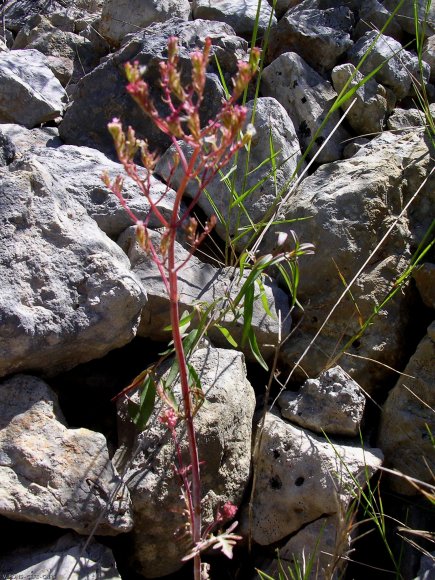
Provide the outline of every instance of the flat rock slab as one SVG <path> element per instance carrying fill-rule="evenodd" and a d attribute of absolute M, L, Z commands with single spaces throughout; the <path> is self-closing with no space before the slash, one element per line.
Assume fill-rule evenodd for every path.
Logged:
<path fill-rule="evenodd" d="M 56 118 L 62 113 L 65 107 L 67 96 L 62 86 L 48 66 L 46 58 L 39 50 L 28 49 L 0 53 L 0 83 L 2 88 L 0 95 L 0 122 L 13 123 L 19 123 L 30 128 Z"/>
<path fill-rule="evenodd" d="M 359 444 L 353 445 L 331 444 L 321 437 L 312 434 L 268 413 L 261 441 L 257 469 L 257 480 L 254 498 L 251 527 L 253 540 L 260 545 L 269 545 L 285 538 L 321 517 L 331 516 L 345 512 L 348 504 L 353 497 L 352 489 L 358 494 L 356 479 L 360 485 L 364 485 L 366 476 L 371 477 L 381 465 L 382 457 L 380 450 L 363 448 Z M 248 528 L 248 517 L 243 519 L 243 530 Z"/>
<path fill-rule="evenodd" d="M 340 367 L 336 366 L 321 373 L 317 379 L 308 379 L 302 386 L 298 393 L 286 391 L 279 397 L 278 402 L 283 417 L 300 426 L 321 434 L 323 432 L 330 434 L 349 436 L 357 436 L 360 428 L 365 406 L 365 398 L 358 384 Z"/>
<path fill-rule="evenodd" d="M 1 231 L 0 274 L 1 285 L 0 302 L 0 377 L 13 372 L 33 369 L 48 374 L 55 374 L 81 363 L 103 356 L 109 351 L 124 345 L 135 336 L 142 307 L 146 299 L 142 287 L 130 269 L 128 259 L 116 244 L 107 237 L 87 214 L 81 204 L 66 196 L 41 164 L 31 172 L 0 170 L 0 188 L 2 203 L 0 209 Z"/>
<path fill-rule="evenodd" d="M 170 323 L 170 315 L 169 298 L 158 268 L 150 256 L 145 253 L 136 242 L 135 228 L 131 228 L 121 236 L 118 242 L 130 258 L 132 269 L 142 283 L 148 298 L 143 310 L 138 335 L 161 341 L 168 341 L 171 334 L 164 330 Z M 178 285 L 180 313 L 186 310 L 190 312 L 196 303 L 207 305 L 216 302 L 215 315 L 223 308 L 227 307 L 229 298 L 235 298 L 242 285 L 238 277 L 238 271 L 230 268 L 218 268 L 201 261 L 194 255 L 179 273 Z M 278 310 L 281 310 L 282 336 L 286 336 L 290 329 L 291 324 L 288 298 L 285 292 L 279 288 L 276 282 L 264 279 L 265 296 L 272 316 L 267 314 L 260 298 L 254 301 L 252 324 L 263 357 L 268 358 L 273 355 L 274 347 L 278 342 L 279 331 Z M 233 312 L 228 312 L 221 324 L 228 330 L 235 341 L 240 344 L 243 327 L 243 318 L 236 320 Z M 219 330 L 211 328 L 208 335 L 217 346 L 229 347 L 229 344 Z M 175 251 L 177 264 L 182 264 L 189 256 L 189 251 L 176 241 Z M 162 238 L 160 233 L 150 231 L 150 238 L 158 249 Z M 245 354 L 252 357 L 249 347 L 245 347 Z M 197 322 L 195 318 L 190 322 L 193 328 Z"/>
<path fill-rule="evenodd" d="M 255 404 L 255 393 L 247 379 L 243 355 L 236 351 L 207 347 L 196 350 L 189 361 L 199 376 L 205 399 L 194 418 L 199 450 L 199 459 L 205 463 L 201 467 L 204 525 L 213 521 L 217 508 L 228 501 L 239 506 L 249 480 L 251 455 L 252 420 Z M 186 522 L 182 511 L 185 507 L 181 494 L 179 477 L 174 476 L 175 448 L 167 428 L 157 419 L 163 409 L 160 403 L 155 409 L 146 429 L 129 443 L 123 444 L 117 455 L 120 459 L 125 455 L 128 459 L 124 474 L 130 491 L 135 518 L 133 534 L 134 548 L 134 559 L 138 571 L 146 577 L 158 577 L 174 572 L 182 566 L 180 560 L 190 548 L 189 534 L 182 534 Z M 123 405 L 120 411 L 121 420 L 119 434 L 120 440 L 128 439 L 131 426 L 127 413 L 127 405 Z M 177 432 L 185 464 L 189 464 L 184 423 L 180 423 Z M 180 401 L 180 387 L 176 384 L 173 390 L 176 399 Z M 174 541 L 174 533 L 181 531 L 179 541 Z"/>
<path fill-rule="evenodd" d="M 35 580 L 35 578 L 53 578 L 75 580 L 121 580 L 112 552 L 108 547 L 104 546 L 95 540 L 76 536 L 72 534 L 66 534 L 53 544 L 44 548 L 22 549 L 13 552 L 4 558 L 0 559 L 0 574 L 8 578 L 19 578 L 23 580 Z"/>
<path fill-rule="evenodd" d="M 46 383 L 34 377 L 23 375 L 18 375 L 0 384 L 0 458 L 0 514 L 15 520 L 42 523 L 64 528 L 70 528 L 82 534 L 94 533 L 108 535 L 113 535 L 131 530 L 132 524 L 128 492 L 110 461 L 105 437 L 101 434 L 85 429 L 68 429 L 58 406 L 56 396 Z"/>

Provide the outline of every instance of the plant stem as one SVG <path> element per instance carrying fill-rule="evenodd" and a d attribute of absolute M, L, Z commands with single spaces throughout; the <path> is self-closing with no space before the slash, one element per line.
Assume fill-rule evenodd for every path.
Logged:
<path fill-rule="evenodd" d="M 190 513 L 191 533 L 194 546 L 201 542 L 201 498 L 200 471 L 197 442 L 193 420 L 192 404 L 189 385 L 187 366 L 179 323 L 178 284 L 177 270 L 175 262 L 175 246 L 176 228 L 171 228 L 168 255 L 169 285 L 170 291 L 170 308 L 172 331 L 175 351 L 179 367 L 180 380 L 183 403 L 188 439 L 189 453 L 191 464 L 191 479 L 192 483 L 191 496 L 192 500 L 191 504 L 193 513 Z M 194 580 L 200 580 L 201 572 L 201 558 L 199 554 L 194 557 Z M 188 488 L 185 493 L 189 494 Z"/>

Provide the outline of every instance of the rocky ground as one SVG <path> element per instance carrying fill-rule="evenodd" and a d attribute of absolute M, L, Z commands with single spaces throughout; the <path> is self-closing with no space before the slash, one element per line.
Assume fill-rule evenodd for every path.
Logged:
<path fill-rule="evenodd" d="M 271 361 L 281 335 L 278 381 L 292 377 L 283 393 L 275 381 L 270 395 L 278 402 L 266 413 L 261 443 L 253 462 L 252 443 L 264 404 L 266 376 L 248 350 L 230 349 L 222 333 L 215 331 L 191 359 L 207 398 L 196 418 L 201 459 L 205 460 L 202 482 L 206 523 L 227 500 L 238 506 L 239 533 L 244 536 L 232 562 L 212 557 L 212 578 L 257 578 L 254 567 L 276 574 L 276 548 L 285 567 L 304 554 L 314 554 L 319 579 L 346 568 L 343 555 L 382 568 L 395 569 L 379 548 L 381 540 L 373 534 L 355 545 L 352 539 L 366 528 L 350 527 L 344 517 L 359 488 L 373 475 L 372 487 L 379 482 L 388 514 L 413 529 L 428 530 L 434 514 L 420 492 L 405 479 L 379 472 L 382 465 L 428 484 L 434 484 L 435 258 L 433 248 L 391 300 L 383 304 L 425 237 L 435 216 L 434 144 L 414 86 L 424 87 L 429 103 L 435 99 L 435 8 L 429 7 L 422 64 L 417 58 L 413 2 L 406 1 L 355 74 L 356 68 L 396 6 L 396 0 L 277 0 L 275 10 L 264 0 L 258 15 L 260 37 L 272 26 L 258 99 L 247 102 L 256 130 L 249 161 L 242 152 L 234 179 L 239 191 L 261 184 L 244 203 L 252 221 L 259 221 L 282 192 L 278 219 L 293 222 L 269 228 L 259 247 L 263 253 L 276 246 L 277 231 L 294 230 L 301 241 L 315 244 L 315 254 L 301 258 L 298 299 L 305 310 L 294 310 L 280 280 L 269 276 L 265 289 L 271 317 L 256 299 L 252 322 L 263 356 Z M 189 52 L 210 37 L 226 83 L 236 71 L 238 59 L 246 59 L 257 12 L 257 0 L 5 0 L 0 8 L 0 240 L 0 489 L 0 576 L 7 578 L 192 578 L 191 570 L 179 562 L 190 546 L 176 534 L 183 525 L 179 483 L 173 472 L 173 447 L 155 409 L 149 428 L 137 434 L 125 404 L 110 400 L 164 350 L 169 320 L 168 298 L 153 261 L 137 247 L 129 216 L 99 178 L 105 170 L 112 178 L 121 172 L 106 125 L 114 116 L 133 126 L 162 157 L 150 182 L 161 213 L 169 216 L 174 199 L 173 189 L 180 175 L 168 175 L 169 142 L 140 112 L 125 90 L 124 62 L 138 60 L 153 91 L 158 91 L 158 63 L 165 58 L 168 36 L 179 36 L 181 66 L 186 67 Z M 180 277 L 181 310 L 191 310 L 197 301 L 210 302 L 229 291 L 232 269 L 198 251 Z M 403 578 L 432 578 L 435 561 L 393 534 L 396 522 L 388 532 L 392 549 L 405 551 L 399 570 Z M 373 77 L 356 91 L 351 109 L 348 102 L 331 116 L 301 165 L 300 160 L 339 92 L 354 73 L 353 86 L 386 60 Z M 224 91 L 214 57 L 208 68 L 202 115 L 204 122 L 218 112 Z M 127 178 L 124 192 L 130 208 L 143 220 L 150 214 L 150 205 Z M 218 178 L 208 188 L 219 211 L 225 213 L 231 200 Z M 347 578 L 367 578 L 367 569 L 350 563 Z M 228 317 L 224 324 L 238 342 L 242 332 L 238 322 Z M 198 205 L 205 219 L 215 211 L 205 196 Z M 350 294 L 336 302 L 356 273 L 360 272 Z M 376 308 L 377 315 L 361 336 L 354 337 Z M 180 238 L 176 258 L 182 262 L 188 250 Z M 275 152 L 276 175 L 270 174 L 270 142 Z M 232 235 L 249 220 L 228 223 Z M 156 240 L 161 236 L 156 219 L 149 219 Z M 218 245 L 225 230 L 218 226 L 214 235 Z M 416 2 L 421 20 L 427 2 Z M 334 131 L 334 127 L 349 107 L 345 121 Z M 429 553 L 434 545 L 417 538 Z M 393 224 L 391 232 L 375 252 L 375 248 Z M 254 468 L 255 485 L 249 510 Z"/>

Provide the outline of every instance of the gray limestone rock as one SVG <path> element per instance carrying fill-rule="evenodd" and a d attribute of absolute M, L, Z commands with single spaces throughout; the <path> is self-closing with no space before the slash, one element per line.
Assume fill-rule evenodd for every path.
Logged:
<path fill-rule="evenodd" d="M 175 17 L 188 20 L 191 8 L 188 0 L 149 0 L 145 3 L 141 0 L 105 0 L 103 7 L 99 29 L 99 33 L 111 43 L 115 45 L 119 45 L 125 36 L 130 33 L 139 31 L 156 22 L 164 22 Z"/>
<path fill-rule="evenodd" d="M 384 27 L 391 16 L 391 12 L 382 3 L 377 0 L 365 0 L 359 4 L 361 4 L 359 11 L 359 19 L 353 32 L 353 38 L 357 39 L 364 35 L 367 32 L 375 30 L 380 30 Z M 392 18 L 384 32 L 389 36 L 400 42 L 402 39 L 402 29 L 396 18 Z"/>
<path fill-rule="evenodd" d="M 0 123 L 19 123 L 27 127 L 31 128 L 57 117 L 61 114 L 65 107 L 66 93 L 49 68 L 46 57 L 37 50 L 31 49 L 27 50 L 17 50 L 0 53 L 0 82 L 2 89 L 0 95 Z"/>
<path fill-rule="evenodd" d="M 35 580 L 35 578 L 56 578 L 60 579 L 67 578 L 71 580 L 121 580 L 111 549 L 93 539 L 81 538 L 71 534 L 66 534 L 54 543 L 45 547 L 29 549 L 29 548 L 16 550 L 4 558 L 0 558 L 0 574 L 8 578 L 19 578 L 23 580 Z"/>
<path fill-rule="evenodd" d="M 230 216 L 228 222 L 228 230 L 231 236 L 237 235 L 252 222 L 257 223 L 264 219 L 272 207 L 289 188 L 292 177 L 296 178 L 296 171 L 301 155 L 299 143 L 293 123 L 283 107 L 276 99 L 268 97 L 259 97 L 255 104 L 255 116 L 254 125 L 256 133 L 252 138 L 249 155 L 245 149 L 240 150 L 237 159 L 237 168 L 231 177 L 235 191 L 239 197 L 254 187 L 256 189 L 243 200 L 246 213 L 235 208 L 231 212 L 230 207 L 233 197 L 227 185 L 223 183 L 220 175 L 216 176 L 206 188 L 212 198 L 215 208 L 210 202 L 207 196 L 201 195 L 198 204 L 208 217 L 217 213 L 215 207 L 224 216 Z M 174 145 L 162 156 L 155 171 L 176 190 L 183 177 L 181 166 L 172 176 L 170 169 L 173 164 Z M 197 182 L 189 182 L 186 192 L 189 197 L 194 197 L 197 191 Z M 216 230 L 224 240 L 226 236 L 225 225 L 218 220 Z M 251 119 L 254 108 L 254 101 L 248 101 L 247 106 L 247 124 Z M 273 148 L 276 171 L 273 176 L 271 157 L 271 142 Z M 238 244 L 241 249 L 246 238 L 242 238 Z M 231 168 L 231 162 L 223 171 L 227 173 Z"/>
<path fill-rule="evenodd" d="M 141 310 L 146 298 L 139 282 L 130 271 L 128 259 L 114 242 L 101 231 L 82 206 L 59 189 L 49 174 L 40 163 L 32 172 L 0 170 L 0 187 L 2 202 L 0 209 L 1 237 L 0 277 L 1 281 L 0 310 L 0 377 L 16 371 L 29 370 L 52 374 L 104 355 L 110 350 L 124 345 L 135 336 Z"/>
<path fill-rule="evenodd" d="M 101 177 L 106 171 L 112 180 L 118 175 L 124 176 L 123 196 L 130 210 L 141 220 L 146 219 L 150 212 L 150 205 L 146 198 L 141 192 L 137 184 L 125 174 L 123 166 L 108 159 L 103 153 L 91 148 L 64 145 L 57 148 L 34 148 L 11 166 L 11 171 L 22 170 L 31 171 L 42 165 L 49 174 L 58 191 L 63 191 L 66 198 L 70 197 L 80 203 L 103 231 L 110 237 L 115 239 L 127 228 L 132 225 L 132 220 L 117 198 L 103 183 Z M 159 209 L 165 217 L 169 217 L 173 208 L 174 193 L 154 177 L 150 175 L 150 194 Z M 161 224 L 152 213 L 149 221 L 150 227 L 157 227 Z M 143 170 L 138 172 L 144 179 L 147 173 Z"/>
<path fill-rule="evenodd" d="M 258 0 L 193 0 L 192 5 L 192 10 L 194 19 L 216 20 L 227 23 L 234 28 L 236 34 L 243 35 L 251 35 L 254 29 L 258 6 Z M 276 23 L 276 19 L 269 4 L 264 0 L 261 3 L 258 24 L 258 31 L 263 34 L 270 23 L 272 24 Z"/>
<path fill-rule="evenodd" d="M 347 112 L 346 118 L 350 125 L 357 135 L 372 134 L 376 134 L 382 130 L 387 112 L 388 105 L 386 91 L 384 87 L 376 82 L 373 78 L 357 89 L 355 93 L 341 106 L 342 110 Z M 332 70 L 331 77 L 334 88 L 338 94 L 342 91 L 351 77 L 352 79 L 347 86 L 346 90 L 350 90 L 363 80 L 363 75 L 357 71 L 352 64 L 344 64 L 336 67 Z"/>
<path fill-rule="evenodd" d="M 128 37 L 121 49 L 111 55 L 99 66 L 77 83 L 74 93 L 74 101 L 66 111 L 62 122 L 59 127 L 60 135 L 67 144 L 81 145 L 94 147 L 112 156 L 114 152 L 112 139 L 107 129 L 107 124 L 115 117 L 120 118 L 125 126 L 132 125 L 140 138 L 147 138 L 151 149 L 165 150 L 170 144 L 169 138 L 157 129 L 134 102 L 125 89 L 127 83 L 124 71 L 124 64 L 128 61 L 138 61 L 140 65 L 146 67 L 144 78 L 150 85 L 150 92 L 158 110 L 163 111 L 164 107 L 161 101 L 159 63 L 166 55 L 168 37 L 174 35 L 179 38 L 180 50 L 180 63 L 183 68 L 183 82 L 190 82 L 190 60 L 188 55 L 195 47 L 202 46 L 204 40 L 208 35 L 213 38 L 229 36 L 234 37 L 234 32 L 230 26 L 222 23 L 199 20 L 188 22 L 177 19 L 173 19 L 168 22 L 154 24 L 142 32 Z M 220 107 L 224 95 L 222 86 L 216 74 L 209 72 L 207 76 L 205 95 L 200 114 L 203 123 L 214 116 Z"/>
<path fill-rule="evenodd" d="M 383 407 L 378 443 L 385 455 L 385 465 L 402 473 L 423 482 L 433 483 L 433 474 L 435 470 L 435 460 L 432 440 L 429 430 L 433 424 L 433 409 L 435 405 L 435 395 L 433 385 L 435 370 L 435 322 L 428 329 L 428 333 L 419 344 L 416 351 L 409 361 L 395 387 L 391 390 Z M 391 488 L 396 492 L 411 495 L 419 494 L 418 490 L 401 477 L 391 476 L 389 480 Z"/>
<path fill-rule="evenodd" d="M 132 529 L 132 520 L 128 491 L 110 461 L 105 438 L 102 434 L 85 429 L 68 429 L 58 405 L 56 396 L 46 383 L 34 377 L 23 375 L 18 375 L 3 382 L 0 386 L 1 413 L 0 424 L 0 453 L 1 457 L 0 476 L 0 514 L 14 520 L 44 523 L 63 528 L 70 528 L 82 534 L 94 533 L 105 535 L 114 535 Z"/>
<path fill-rule="evenodd" d="M 252 420 L 255 404 L 255 394 L 247 379 L 243 355 L 235 351 L 209 347 L 196 350 L 189 361 L 200 378 L 205 400 L 194 419 L 198 441 L 200 461 L 205 462 L 202 468 L 202 485 L 204 524 L 211 523 L 218 507 L 228 501 L 239 506 L 250 475 Z M 139 452 L 128 461 L 125 470 L 125 476 L 130 492 L 135 518 L 135 526 L 133 531 L 134 557 L 139 571 L 147 577 L 158 577 L 175 571 L 182 566 L 180 560 L 190 548 L 188 534 L 174 542 L 174 534 L 179 530 L 180 536 L 186 522 L 182 514 L 184 508 L 179 480 L 174 474 L 174 447 L 167 429 L 156 419 L 162 409 L 160 404 L 155 410 L 147 428 L 129 445 L 125 443 L 118 454 L 119 458 L 134 451 L 139 445 Z M 188 464 L 185 429 L 182 424 L 177 429 L 184 459 Z M 131 429 L 124 409 L 120 411 L 123 418 L 120 429 L 121 442 Z M 175 386 L 176 399 L 180 397 L 179 386 Z"/>
<path fill-rule="evenodd" d="M 41 147 L 58 147 L 62 145 L 62 141 L 58 138 L 58 130 L 54 127 L 47 127 L 28 129 L 19 124 L 7 123 L 2 123 L 0 126 L 0 134 L 11 141 L 15 149 L 15 153 L 13 159 L 20 159 L 29 149 Z"/>
<path fill-rule="evenodd" d="M 363 35 L 348 52 L 348 57 L 351 63 L 357 66 L 363 57 L 367 53 L 375 39 L 377 39 L 376 43 L 370 51 L 359 70 L 364 75 L 368 74 L 381 64 L 383 65 L 375 76 L 376 81 L 393 90 L 399 101 L 411 93 L 412 83 L 412 75 L 420 79 L 420 70 L 418 58 L 402 48 L 401 44 L 393 38 L 385 35 L 381 35 L 377 38 L 377 32 L 373 31 Z M 423 73 L 426 83 L 429 79 L 430 67 L 423 62 Z"/>
<path fill-rule="evenodd" d="M 261 441 L 257 469 L 257 479 L 253 504 L 253 516 L 251 524 L 253 541 L 263 546 L 276 543 L 322 517 L 342 516 L 357 489 L 356 479 L 360 485 L 365 486 L 367 474 L 370 478 L 380 466 L 382 461 L 382 455 L 379 449 L 369 448 L 362 448 L 360 444 L 346 445 L 335 443 L 329 443 L 321 437 L 312 434 L 268 413 Z M 245 532 L 249 524 L 246 512 L 242 522 L 242 528 Z"/>
<path fill-rule="evenodd" d="M 292 223 L 291 227 L 302 241 L 313 243 L 316 249 L 314 255 L 299 260 L 300 279 L 298 297 L 305 309 L 303 319 L 291 339 L 282 348 L 282 357 L 291 368 L 299 358 L 343 292 L 343 279 L 349 283 L 401 211 L 406 200 L 415 193 L 428 175 L 432 167 L 430 148 L 421 130 L 401 135 L 385 132 L 360 149 L 352 158 L 321 166 L 293 192 L 278 219 L 312 218 L 299 223 Z M 407 267 L 410 254 L 410 242 L 418 244 L 427 228 L 434 185 L 428 182 L 419 195 L 418 211 L 409 210 L 400 220 L 351 289 L 352 299 L 348 294 L 338 305 L 308 354 L 295 372 L 299 380 L 318 376 L 323 369 L 337 361 L 369 393 L 378 388 L 389 371 L 381 365 L 372 363 L 360 357 L 367 357 L 396 368 L 400 368 L 407 331 L 409 292 L 405 287 L 379 311 L 373 322 L 356 341 L 348 345 L 349 356 L 338 358 L 341 350 L 361 329 L 361 325 L 373 314 L 374 308 L 386 298 L 398 276 Z M 267 249 L 273 247 L 276 237 L 272 228 L 265 238 Z"/>
<path fill-rule="evenodd" d="M 0 166 L 6 166 L 12 162 L 16 154 L 16 149 L 14 143 L 8 135 L 2 131 L 2 127 L 0 124 Z"/>
<path fill-rule="evenodd" d="M 170 324 L 169 298 L 158 269 L 152 259 L 136 243 L 135 228 L 130 228 L 121 237 L 118 242 L 125 251 L 130 259 L 132 270 L 140 280 L 147 293 L 148 300 L 144 307 L 138 332 L 139 336 L 149 337 L 154 340 L 167 341 L 170 334 L 163 329 Z M 214 317 L 224 306 L 228 306 L 228 297 L 235 298 L 242 284 L 238 277 L 238 272 L 231 268 L 219 268 L 203 262 L 194 255 L 179 273 L 179 305 L 181 313 L 185 310 L 190 312 L 196 303 L 210 304 L 217 301 Z M 278 341 L 279 332 L 278 311 L 281 310 L 282 328 L 282 336 L 286 336 L 290 329 L 291 324 L 288 298 L 285 292 L 279 288 L 275 281 L 265 278 L 263 282 L 266 297 L 272 317 L 266 313 L 260 299 L 255 299 L 252 323 L 260 349 L 265 359 L 270 358 Z M 243 326 L 241 317 L 236 321 L 233 313 L 229 310 L 221 325 L 228 329 L 236 342 L 240 345 Z M 219 346 L 229 347 L 228 342 L 217 328 L 211 328 L 208 336 Z M 189 257 L 189 251 L 176 242 L 176 263 L 181 264 Z M 150 238 L 154 245 L 159 248 L 161 237 L 159 232 L 150 232 Z M 246 356 L 253 357 L 247 345 L 245 351 Z M 193 328 L 196 323 L 195 317 L 191 324 Z"/>
<path fill-rule="evenodd" d="M 407 109 L 395 108 L 387 121 L 387 126 L 390 131 L 408 131 L 415 127 L 421 127 L 425 125 L 426 121 L 424 113 L 420 110 L 415 108 Z"/>
<path fill-rule="evenodd" d="M 300 426 L 321 434 L 322 433 L 346 436 L 358 436 L 365 407 L 365 398 L 358 384 L 340 367 L 336 366 L 321 373 L 318 379 L 307 379 L 297 394 L 286 390 L 277 400 L 283 417 Z"/>
<path fill-rule="evenodd" d="M 423 29 L 423 23 L 425 23 L 425 34 L 428 36 L 435 34 L 435 5 L 431 2 L 428 3 L 426 0 L 404 0 L 395 18 L 405 32 L 415 35 L 415 20 L 414 15 L 416 6 L 418 17 L 420 34 Z M 383 3 L 386 9 L 392 11 L 397 7 L 398 3 L 394 0 L 384 0 Z"/>
<path fill-rule="evenodd" d="M 262 76 L 262 94 L 266 96 L 272 96 L 282 104 L 294 124 L 302 148 L 306 149 L 314 137 L 316 132 L 325 118 L 337 95 L 331 84 L 308 65 L 297 53 L 288 52 L 278 57 L 268 66 L 264 70 Z M 309 154 L 310 158 L 315 155 L 318 163 L 327 163 L 341 158 L 344 142 L 350 136 L 341 126 L 335 131 L 325 147 L 318 153 L 320 147 L 331 133 L 340 116 L 335 112 L 330 118 L 320 135 L 316 137 L 314 145 Z"/>
<path fill-rule="evenodd" d="M 427 262 L 420 265 L 413 273 L 413 278 L 415 279 L 417 287 L 424 304 L 428 307 L 435 310 L 435 264 Z"/>
<path fill-rule="evenodd" d="M 425 42 L 423 48 L 423 52 L 422 57 L 425 62 L 430 66 L 430 80 L 433 84 L 435 81 L 435 33 L 428 37 Z"/>
<path fill-rule="evenodd" d="M 306 0 L 289 9 L 272 31 L 268 51 L 269 61 L 284 53 L 294 52 L 304 59 L 309 65 L 320 72 L 329 71 L 336 65 L 338 60 L 353 44 L 350 38 L 350 32 L 353 22 L 353 17 L 349 8 L 340 3 L 331 7 L 324 7 L 321 0 Z"/>

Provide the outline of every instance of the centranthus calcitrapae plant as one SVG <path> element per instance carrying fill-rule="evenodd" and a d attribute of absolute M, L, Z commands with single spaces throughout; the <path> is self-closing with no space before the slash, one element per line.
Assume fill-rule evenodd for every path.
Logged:
<path fill-rule="evenodd" d="M 183 87 L 178 66 L 178 42 L 174 36 L 168 40 L 168 59 L 160 64 L 162 99 L 166 106 L 167 114 L 160 114 L 152 101 L 147 83 L 142 80 L 142 72 L 139 63 L 127 64 L 125 68 L 128 81 L 127 90 L 142 110 L 161 131 L 167 135 L 178 152 L 171 171 L 182 165 L 183 178 L 177 189 L 170 219 L 164 217 L 150 193 L 150 178 L 158 158 L 149 150 L 147 142 L 136 137 L 134 129 L 130 127 L 124 131 L 120 120 L 114 118 L 108 127 L 113 138 L 118 157 L 129 177 L 133 179 L 150 204 L 151 213 L 158 218 L 164 230 L 159 247 L 155 247 L 148 233 L 148 220 L 141 220 L 131 211 L 122 195 L 123 178 L 119 176 L 112 182 L 107 175 L 102 176 L 105 184 L 113 191 L 136 226 L 136 236 L 140 245 L 152 258 L 158 268 L 169 298 L 172 337 L 181 388 L 182 410 L 164 415 L 161 420 L 170 428 L 177 449 L 176 423 L 180 418 L 184 421 L 187 434 L 190 463 L 188 467 L 180 465 L 182 459 L 179 453 L 177 470 L 182 476 L 183 493 L 187 506 L 189 530 L 191 537 L 195 580 L 202 578 L 201 549 L 213 544 L 221 547 L 226 555 L 231 556 L 231 547 L 238 537 L 232 536 L 231 531 L 215 536 L 210 535 L 211 529 L 202 530 L 201 507 L 200 464 L 193 417 L 196 409 L 196 397 L 191 391 L 191 380 L 183 342 L 178 299 L 178 277 L 180 270 L 187 265 L 189 258 L 181 263 L 176 263 L 175 248 L 177 234 L 182 228 L 186 232 L 191 244 L 190 256 L 213 227 L 215 219 L 211 218 L 199 234 L 197 220 L 190 215 L 200 196 L 211 180 L 251 138 L 251 128 L 243 131 L 247 110 L 236 103 L 256 71 L 260 55 L 257 49 L 251 50 L 249 61 L 239 63 L 238 72 L 233 80 L 233 92 L 231 98 L 225 101 L 216 117 L 201 128 L 199 109 L 203 100 L 206 78 L 206 72 L 211 46 L 211 40 L 206 38 L 203 50 L 195 50 L 190 55 L 192 70 L 190 87 Z M 197 181 L 197 193 L 184 211 L 181 204 L 188 182 Z M 180 146 L 180 141 L 189 144 L 190 155 L 188 159 Z M 146 172 L 145 176 L 134 161 L 138 153 Z M 225 513 L 236 514 L 232 506 L 225 506 Z M 224 513 L 217 514 L 216 523 L 223 521 Z"/>

